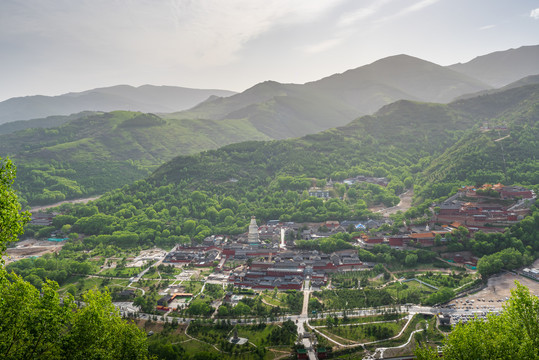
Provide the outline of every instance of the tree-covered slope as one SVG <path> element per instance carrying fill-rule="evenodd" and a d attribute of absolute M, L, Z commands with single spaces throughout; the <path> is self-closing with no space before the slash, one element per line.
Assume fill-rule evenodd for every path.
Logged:
<path fill-rule="evenodd" d="M 50 128 L 57 127 L 65 123 L 75 119 L 88 116 L 94 114 L 91 112 L 81 112 L 75 114 L 67 115 L 63 115 L 49 116 L 45 118 L 34 119 L 28 120 L 22 120 L 5 123 L 0 125 L 0 135 L 9 134 L 14 132 L 32 128 Z"/>
<path fill-rule="evenodd" d="M 46 129 L 42 128 L 27 129 L 10 134 L 0 136 L 0 154 L 12 157 L 19 169 L 18 189 L 23 197 L 32 203 L 45 203 L 93 194 L 99 194 L 142 178 L 148 175 L 151 170 L 180 153 L 187 154 L 250 139 L 268 139 L 253 127 L 241 120 L 218 123 L 210 120 L 166 120 L 152 114 L 118 111 L 113 113 L 92 114 L 72 120 L 58 127 Z"/>
<path fill-rule="evenodd" d="M 474 130 L 467 134 L 437 158 L 425 169 L 424 178 L 431 182 L 466 181 L 478 184 L 487 183 L 519 183 L 531 185 L 539 183 L 539 115 L 539 85 L 531 85 L 477 98 L 469 102 L 465 101 L 460 101 L 450 105 L 462 112 L 472 113 L 485 123 L 483 128 Z"/>
<path fill-rule="evenodd" d="M 416 189 L 422 200 L 446 195 L 456 183 L 494 181 L 535 185 L 539 183 L 537 176 L 537 112 L 539 94 L 531 88 L 525 87 L 445 105 L 400 101 L 384 107 L 373 116 L 364 116 L 345 126 L 297 139 L 267 142 L 253 142 L 230 145 L 220 149 L 189 156 L 181 156 L 157 169 L 147 181 L 154 186 L 174 184 L 186 189 L 241 197 L 254 192 L 260 197 L 281 178 L 286 176 L 338 180 L 358 175 L 387 176 L 390 180 L 389 189 L 397 193 L 412 183 L 419 185 Z M 491 127 L 502 124 L 509 130 L 492 130 L 481 133 L 479 129 L 487 119 Z M 505 153 L 500 152 L 503 145 Z"/>
<path fill-rule="evenodd" d="M 312 176 L 319 178 L 326 178 L 352 175 L 354 165 L 362 169 L 384 168 L 388 172 L 400 167 L 415 171 L 424 170 L 423 164 L 433 164 L 430 169 L 442 163 L 442 168 L 451 169 L 453 159 L 446 155 L 452 151 L 465 151 L 466 147 L 475 140 L 478 149 L 484 149 L 483 139 L 489 139 L 498 147 L 511 140 L 511 136 L 517 137 L 514 146 L 506 145 L 508 154 L 520 153 L 513 163 L 507 158 L 508 165 L 517 166 L 526 155 L 533 163 L 536 150 L 534 138 L 537 120 L 537 110 L 539 99 L 539 85 L 530 85 L 472 99 L 462 100 L 446 105 L 399 101 L 384 107 L 374 115 L 362 117 L 345 126 L 297 139 L 283 141 L 236 144 L 219 149 L 190 156 L 181 156 L 162 166 L 149 179 L 160 184 L 173 181 L 187 181 L 194 184 L 211 183 L 215 185 L 232 178 L 248 183 L 254 181 L 266 181 L 267 176 L 271 177 L 279 174 Z M 486 120 L 493 127 L 498 124 L 506 126 L 512 135 L 505 140 L 493 141 L 502 137 L 495 131 L 485 132 L 482 138 L 476 133 Z M 480 161 L 470 156 L 465 161 L 467 167 L 476 167 L 478 171 L 490 171 L 498 168 L 490 161 Z M 458 177 L 456 171 L 446 171 Z M 497 151 L 495 157 L 500 156 L 501 152 Z M 436 159 L 445 152 L 441 159 Z"/>
<path fill-rule="evenodd" d="M 300 175 L 319 178 L 342 177 L 361 170 L 350 168 L 355 165 L 364 169 L 375 168 L 392 168 L 402 166 L 410 166 L 419 160 L 421 156 L 435 151 L 445 139 L 451 139 L 449 127 L 440 129 L 449 122 L 459 122 L 453 116 L 446 105 L 424 104 L 402 101 L 384 108 L 376 116 L 366 116 L 354 121 L 349 125 L 296 139 L 265 142 L 249 142 L 231 145 L 215 150 L 204 152 L 190 156 L 180 156 L 162 166 L 153 173 L 149 180 L 161 184 L 168 182 L 186 181 L 197 187 L 201 184 L 210 183 L 218 187 L 231 178 L 239 180 L 239 185 L 260 182 L 265 183 L 276 175 Z M 470 125 L 470 120 L 462 119 L 463 126 Z M 379 170 L 384 174 L 388 170 Z"/>
<path fill-rule="evenodd" d="M 397 195 L 414 185 L 414 192 L 419 195 L 421 206 L 406 213 L 407 218 L 419 217 L 435 199 L 444 196 L 467 179 L 471 168 L 477 175 L 491 170 L 491 160 L 473 155 L 457 163 L 467 171 L 461 172 L 451 164 L 452 158 L 446 156 L 451 149 L 466 148 L 470 142 L 479 138 L 476 132 L 486 119 L 480 105 L 453 103 L 448 105 L 400 101 L 385 107 L 374 115 L 361 117 L 345 126 L 296 139 L 242 142 L 195 154 L 177 157 L 158 168 L 150 177 L 105 194 L 91 205 L 73 207 L 70 215 L 60 218 L 58 225 L 71 224 L 73 231 L 96 236 L 87 243 L 127 247 L 152 244 L 169 247 L 179 242 L 199 241 L 212 234 L 236 234 L 244 232 L 252 214 L 263 221 L 273 219 L 301 222 L 354 219 L 364 219 L 375 216 L 367 207 L 382 203 L 390 207 L 399 201 Z M 511 135 L 522 132 L 519 142 L 531 133 L 527 129 L 536 123 L 538 97 L 528 90 L 506 94 L 521 105 L 506 111 L 499 110 Z M 307 191 L 312 185 L 323 186 L 331 180 L 338 181 L 357 175 L 385 177 L 390 181 L 387 187 L 365 183 L 348 186 L 338 182 L 331 190 L 332 198 L 326 201 L 309 196 Z M 528 163 L 518 160 L 506 163 L 506 171 L 522 176 L 533 173 L 537 161 L 532 157 Z M 435 173 L 433 163 L 447 172 L 435 183 L 429 181 L 429 175 Z M 527 174 L 520 166 L 532 166 Z M 529 120 L 521 117 L 525 113 L 530 115 Z M 495 133 L 485 131 L 486 138 Z M 491 103 L 480 97 L 479 102 Z M 531 178 L 530 183 L 535 186 L 537 182 Z"/>

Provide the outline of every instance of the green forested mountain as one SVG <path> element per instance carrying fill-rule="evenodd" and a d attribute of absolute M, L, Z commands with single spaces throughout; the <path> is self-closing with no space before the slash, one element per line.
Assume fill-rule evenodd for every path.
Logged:
<path fill-rule="evenodd" d="M 234 144 L 188 156 L 180 156 L 161 166 L 149 178 L 106 194 L 91 206 L 75 207 L 71 217 L 64 218 L 79 233 L 102 235 L 95 241 L 134 246 L 150 242 L 163 245 L 191 239 L 201 240 L 210 234 L 230 234 L 243 232 L 252 214 L 263 220 L 276 219 L 301 222 L 330 220 L 361 219 L 374 216 L 366 208 L 382 202 L 388 206 L 398 203 L 397 195 L 413 185 L 417 200 L 424 205 L 404 216 L 415 217 L 437 198 L 444 196 L 460 184 L 494 180 L 509 183 L 519 182 L 537 187 L 537 164 L 536 157 L 538 85 L 451 103 L 447 105 L 401 101 L 386 106 L 373 115 L 359 118 L 345 126 L 296 139 L 273 141 L 253 141 Z M 333 198 L 326 202 L 308 196 L 306 190 L 314 184 L 322 186 L 330 180 L 337 181 L 357 175 L 384 176 L 390 180 L 387 187 L 364 183 L 348 187 L 337 183 L 332 190 Z M 488 143 L 505 145 L 505 165 L 498 152 L 491 149 Z M 492 127 L 499 125 L 501 130 L 480 128 L 487 119 Z M 506 100 L 514 105 L 507 107 L 491 107 L 492 103 L 502 104 Z"/>
<path fill-rule="evenodd" d="M 60 200 L 104 192 L 144 177 L 158 165 L 180 153 L 186 154 L 217 147 L 233 142 L 244 141 L 248 139 L 268 139 L 251 126 L 240 121 L 217 122 L 210 120 L 164 120 L 156 115 L 131 112 L 116 111 L 111 113 L 92 114 L 71 120 L 58 127 L 46 129 L 42 128 L 32 128 L 0 136 L 0 155 L 11 156 L 18 167 L 18 189 L 24 198 L 34 203 L 48 203 Z"/>
<path fill-rule="evenodd" d="M 521 152 L 514 165 L 526 156 L 533 162 L 537 150 L 536 144 L 537 110 L 539 103 L 539 85 L 529 85 L 491 94 L 454 102 L 447 105 L 402 100 L 386 106 L 373 115 L 361 117 L 344 126 L 294 140 L 271 142 L 237 144 L 191 156 L 181 156 L 159 168 L 149 179 L 161 183 L 165 176 L 168 181 L 191 179 L 195 177 L 215 182 L 224 181 L 231 177 L 248 181 L 260 172 L 258 176 L 279 174 L 312 176 L 320 178 L 343 177 L 336 173 L 349 172 L 343 176 L 353 176 L 352 166 L 358 166 L 364 170 L 370 167 L 392 168 L 402 166 L 417 171 L 428 169 L 415 167 L 423 160 L 435 165 L 438 156 L 446 156 L 448 152 L 467 152 L 463 145 L 474 139 L 479 143 L 483 137 L 502 144 L 511 143 L 506 150 L 511 154 Z M 494 165 L 487 161 L 490 155 L 487 149 L 474 155 L 486 161 L 477 170 L 486 170 L 490 167 L 499 168 L 503 163 Z M 467 180 L 466 176 L 456 176 L 455 172 L 447 171 L 455 176 L 451 179 Z M 440 161 L 451 167 L 451 160 L 441 157 Z M 476 160 L 469 160 L 467 166 L 477 166 Z M 494 141 L 510 134 L 505 140 Z M 508 157 L 506 166 L 512 166 Z M 479 129 L 487 125 L 490 129 Z"/>
<path fill-rule="evenodd" d="M 449 106 L 472 114 L 484 122 L 485 128 L 465 134 L 457 143 L 446 149 L 442 155 L 434 159 L 425 171 L 425 177 L 429 182 L 440 181 L 462 181 L 467 180 L 473 183 L 494 183 L 501 182 L 534 185 L 539 183 L 539 115 L 539 85 L 529 85 L 486 96 L 482 96 L 468 101 L 459 101 Z"/>
<path fill-rule="evenodd" d="M 497 89 L 484 90 L 476 93 L 466 94 L 459 97 L 454 100 L 461 100 L 473 98 L 477 97 L 482 95 L 493 94 L 500 92 L 504 92 L 504 91 L 529 85 L 539 84 L 539 75 L 530 75 Z"/>
<path fill-rule="evenodd" d="M 50 128 L 57 127 L 69 121 L 94 114 L 93 112 L 87 111 L 69 115 L 61 115 L 49 116 L 45 118 L 34 119 L 28 120 L 22 120 L 5 123 L 0 125 L 0 135 L 9 134 L 18 131 L 26 129 L 35 128 Z"/>
<path fill-rule="evenodd" d="M 27 123 L 15 123 L 6 130 L 23 129 L 0 137 L 0 154 L 12 156 L 19 168 L 18 190 L 32 204 L 46 203 L 104 192 L 142 178 L 161 164 L 178 155 L 189 154 L 241 141 L 292 138 L 346 124 L 360 114 L 374 111 L 382 105 L 400 99 L 448 101 L 457 95 L 486 88 L 483 84 L 446 68 L 410 56 L 400 55 L 381 60 L 366 66 L 304 85 L 263 82 L 240 94 L 224 98 L 213 97 L 188 111 L 160 116 L 130 112 L 94 113 L 47 119 L 47 123 L 59 125 L 51 128 L 27 128 Z M 150 92 L 147 101 L 157 101 L 154 88 L 113 87 L 102 89 L 98 92 L 113 96 L 125 95 L 141 101 L 141 91 Z M 92 91 L 79 94 L 68 94 L 74 98 L 90 96 Z M 174 101 L 169 95 L 163 101 Z M 46 121 L 32 120 L 32 124 Z M 401 131 L 409 131 L 410 127 L 404 127 Z M 372 133 L 376 139 L 380 134 Z"/>

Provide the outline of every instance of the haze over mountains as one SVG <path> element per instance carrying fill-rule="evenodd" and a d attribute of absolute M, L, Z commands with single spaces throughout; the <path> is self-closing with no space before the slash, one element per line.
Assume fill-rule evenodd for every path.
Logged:
<path fill-rule="evenodd" d="M 518 80 L 529 75 L 539 74 L 539 45 L 533 46 L 523 46 L 516 49 L 512 49 L 500 51 L 477 57 L 466 63 L 462 64 L 460 63 L 449 66 L 448 68 L 457 71 L 484 82 L 496 88 L 501 87 Z"/>
<path fill-rule="evenodd" d="M 398 55 L 380 60 L 365 66 L 303 85 L 278 83 L 269 81 L 257 85 L 241 93 L 228 97 L 205 102 L 188 111 L 168 115 L 174 118 L 208 118 L 216 120 L 245 119 L 261 132 L 275 139 L 299 136 L 346 124 L 358 116 L 373 113 L 384 105 L 402 99 L 435 102 L 448 102 L 460 95 L 489 89 L 490 86 L 467 76 L 427 61 L 405 55 Z"/>
<path fill-rule="evenodd" d="M 443 182 L 462 181 L 493 182 L 505 180 L 511 183 L 535 184 L 539 181 L 537 164 L 539 131 L 539 84 L 533 84 L 445 104 L 425 103 L 403 100 L 385 106 L 374 114 L 361 117 L 344 126 L 296 139 L 266 142 L 246 142 L 188 156 L 179 156 L 158 168 L 147 181 L 157 187 L 182 181 L 192 190 L 202 190 L 218 193 L 253 187 L 255 183 L 263 187 L 269 186 L 279 176 L 302 176 L 320 179 L 332 179 L 349 177 L 382 169 L 402 169 L 395 173 L 403 177 L 408 170 L 418 173 L 418 185 L 430 180 Z M 485 122 L 490 123 L 490 129 L 479 129 Z M 235 183 L 228 182 L 230 178 L 236 179 Z M 504 130 L 494 130 L 497 125 Z"/>
<path fill-rule="evenodd" d="M 0 124 L 13 121 L 47 117 L 53 115 L 67 115 L 84 111 L 102 111 L 125 110 L 148 112 L 172 112 L 187 109 L 205 100 L 211 96 L 228 96 L 235 93 L 227 90 L 193 89 L 173 86 L 161 86 L 145 85 L 138 87 L 134 87 L 127 85 L 119 85 L 110 87 L 99 88 L 77 93 L 69 93 L 57 96 L 30 96 L 13 98 L 0 102 Z"/>
<path fill-rule="evenodd" d="M 12 156 L 19 169 L 18 177 L 20 189 L 32 203 L 45 203 L 104 192 L 143 178 L 160 165 L 178 155 L 186 155 L 243 141 L 282 139 L 302 136 L 345 125 L 362 115 L 375 113 L 378 109 L 388 104 L 377 116 L 397 109 L 401 117 L 417 117 L 413 106 L 397 106 L 399 100 L 422 102 L 447 103 L 456 98 L 474 98 L 478 95 L 501 93 L 508 94 L 507 90 L 539 82 L 539 77 L 532 74 L 500 89 L 448 68 L 406 55 L 397 55 L 377 61 L 368 65 L 303 85 L 285 84 L 269 81 L 258 84 L 241 93 L 226 97 L 212 96 L 186 111 L 159 115 L 125 111 L 80 113 L 72 116 L 54 116 L 49 118 L 0 124 L 0 143 L 0 154 Z M 478 109 L 466 109 L 467 114 L 474 113 L 474 125 L 479 117 L 489 118 L 512 107 L 513 98 L 503 95 L 499 97 L 486 97 L 497 101 L 468 102 Z M 144 103 L 144 98 L 136 88 L 121 86 L 102 90 L 101 94 L 133 94 L 132 100 Z M 159 90 L 167 93 L 168 89 L 147 86 L 142 89 L 153 94 L 145 103 L 157 103 Z M 393 130 L 394 134 L 385 138 L 400 137 L 402 131 L 415 130 L 406 128 Z M 175 96 L 162 96 L 170 106 Z M 431 113 L 433 121 L 437 121 L 438 113 Z M 509 69 L 512 63 L 505 63 Z"/>
<path fill-rule="evenodd" d="M 382 106 L 400 99 L 446 103 L 462 95 L 503 86 L 529 75 L 539 74 L 539 45 L 523 47 L 480 56 L 465 64 L 456 64 L 446 67 L 406 55 L 391 56 L 367 65 L 302 85 L 296 84 L 283 84 L 271 81 L 264 82 L 233 96 L 234 92 L 223 90 L 204 90 L 165 86 L 146 85 L 136 88 L 126 85 L 122 85 L 54 96 L 32 96 L 9 99 L 0 103 L 0 123 L 47 117 L 53 115 L 67 115 L 84 111 L 102 111 L 125 110 L 159 113 L 181 112 L 169 116 L 176 119 L 201 118 L 216 120 L 237 119 L 248 119 L 252 124 L 270 137 L 277 138 L 302 135 L 345 124 L 358 116 L 375 112 Z M 275 131 L 275 127 L 281 127 L 283 131 Z M 194 109 L 184 112 L 198 104 Z"/>

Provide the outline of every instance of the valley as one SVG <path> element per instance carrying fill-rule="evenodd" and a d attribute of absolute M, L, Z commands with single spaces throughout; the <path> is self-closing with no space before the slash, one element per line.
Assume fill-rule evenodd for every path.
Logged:
<path fill-rule="evenodd" d="M 225 92 L 194 100 L 179 112 L 167 112 L 176 95 L 162 95 L 173 89 L 117 87 L 98 89 L 99 97 L 129 92 L 137 104 L 147 104 L 162 98 L 165 110 L 148 112 L 99 108 L 76 108 L 84 113 L 8 123 L 0 127 L 0 172 L 5 205 L 22 229 L 19 241 L 8 244 L 2 255 L 3 287 L 20 286 L 28 303 L 66 301 L 66 311 L 54 308 L 66 318 L 94 309 L 104 309 L 105 318 L 130 327 L 148 354 L 161 358 L 209 359 L 380 358 L 411 356 L 423 347 L 437 352 L 460 322 L 473 324 L 472 318 L 501 319 L 521 288 L 513 282 L 523 283 L 532 294 L 539 294 L 539 202 L 539 84 L 533 74 L 506 71 L 498 78 L 483 74 L 473 64 L 444 67 L 411 56 L 398 55 L 301 85 L 264 81 L 240 93 Z M 90 91 L 66 96 L 76 98 L 97 97 Z M 12 193 L 10 180 L 15 175 L 11 160 L 18 170 Z M 19 213 L 18 202 L 31 214 Z"/>

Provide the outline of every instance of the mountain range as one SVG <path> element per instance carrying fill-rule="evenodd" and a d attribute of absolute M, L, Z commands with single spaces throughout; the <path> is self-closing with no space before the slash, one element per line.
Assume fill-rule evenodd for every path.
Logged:
<path fill-rule="evenodd" d="M 68 115 L 85 111 L 100 111 L 129 110 L 147 112 L 172 112 L 190 108 L 212 96 L 231 96 L 234 92 L 226 90 L 193 89 L 173 86 L 161 86 L 145 85 L 138 87 L 134 87 L 126 85 L 120 85 L 109 87 L 99 88 L 86 91 L 55 96 L 30 96 L 13 98 L 0 102 L 0 124 L 20 120 L 26 120 L 57 115 Z"/>
<path fill-rule="evenodd" d="M 415 178 L 418 192 L 422 185 L 468 181 L 473 183 L 502 182 L 534 185 L 539 183 L 539 166 L 536 160 L 539 156 L 539 84 L 532 84 L 445 104 L 427 103 L 401 100 L 385 106 L 374 114 L 361 117 L 344 126 L 295 139 L 267 142 L 246 142 L 188 156 L 180 156 L 162 165 L 148 178 L 147 183 L 156 187 L 182 182 L 188 189 L 224 194 L 242 194 L 257 186 L 267 187 L 280 176 L 300 176 L 319 179 L 342 179 L 359 175 L 387 175 L 392 182 L 411 176 Z"/>
<path fill-rule="evenodd" d="M 490 103 L 464 100 L 482 96 L 486 99 L 495 99 L 491 95 L 537 83 L 539 76 L 529 76 L 496 90 L 488 84 L 449 68 L 406 55 L 396 55 L 361 67 L 305 84 L 285 84 L 269 81 L 258 84 L 241 93 L 223 97 L 211 96 L 189 110 L 166 114 L 150 114 L 126 111 L 98 112 L 85 112 L 68 116 L 54 116 L 43 119 L 13 122 L 0 125 L 0 141 L 0 154 L 11 156 L 19 168 L 19 188 L 31 203 L 45 203 L 104 192 L 144 177 L 160 165 L 178 155 L 192 154 L 234 143 L 251 140 L 267 140 L 297 137 L 347 125 L 359 116 L 376 112 L 377 119 L 406 100 L 408 105 L 396 107 L 412 119 L 416 114 L 412 111 L 414 102 L 447 103 L 456 98 L 468 107 L 465 111 L 468 118 L 470 112 L 480 112 L 474 118 L 475 124 L 481 116 L 485 119 L 491 118 L 500 111 L 510 109 L 515 100 L 505 95 Z M 395 128 L 392 137 L 410 130 L 411 126 Z M 107 92 L 117 94 L 124 91 L 124 86 Z M 155 91 L 155 86 L 128 90 L 135 93 L 143 88 Z M 374 123 L 364 130 L 369 133 L 378 125 Z M 431 113 L 431 122 L 443 115 Z M 509 53 L 514 57 L 520 52 L 515 50 Z M 530 54 L 529 48 L 525 48 L 524 54 Z M 390 139 L 391 135 L 385 134 L 384 139 Z M 147 103 L 157 99 L 150 97 Z M 174 96 L 164 98 L 172 101 Z"/>
<path fill-rule="evenodd" d="M 398 55 L 383 59 L 362 67 L 302 85 L 294 84 L 284 84 L 268 81 L 257 85 L 241 93 L 228 97 L 207 101 L 187 111 L 166 115 L 171 118 L 206 118 L 222 121 L 244 119 L 261 132 L 272 138 L 279 139 L 299 136 L 346 124 L 358 116 L 373 113 L 384 105 L 402 99 L 421 101 L 448 102 L 460 95 L 490 89 L 488 85 L 462 74 L 427 61 L 405 55 Z"/>
<path fill-rule="evenodd" d="M 512 49 L 500 51 L 477 57 L 466 63 L 460 63 L 449 66 L 448 68 L 472 77 L 490 85 L 496 88 L 502 87 L 516 81 L 529 75 L 539 74 L 539 45 L 532 46 L 523 46 L 516 49 Z"/>
<path fill-rule="evenodd" d="M 175 118 L 198 117 L 210 119 L 249 118 L 254 125 L 271 132 L 265 124 L 271 116 L 279 126 L 295 120 L 298 124 L 292 130 L 309 122 L 315 124 L 312 133 L 328 127 L 328 117 L 334 118 L 334 125 L 343 124 L 360 115 L 372 113 L 384 105 L 400 99 L 440 102 L 448 102 L 461 95 L 504 86 L 526 76 L 539 74 L 539 44 L 483 55 L 463 64 L 456 64 L 445 67 L 405 55 L 392 56 L 361 67 L 305 84 L 282 84 L 271 81 L 259 84 L 231 98 L 234 92 L 223 90 L 205 90 L 166 86 L 145 85 L 136 88 L 128 85 L 122 85 L 54 96 L 32 96 L 13 98 L 0 102 L 0 123 L 48 117 L 58 115 L 68 115 L 84 111 L 102 111 L 125 110 L 158 113 L 170 113 L 190 109 L 200 103 L 193 111 L 170 115 Z M 300 136 L 301 132 L 294 132 L 292 136 Z M 320 107 L 321 97 L 324 103 Z"/>

